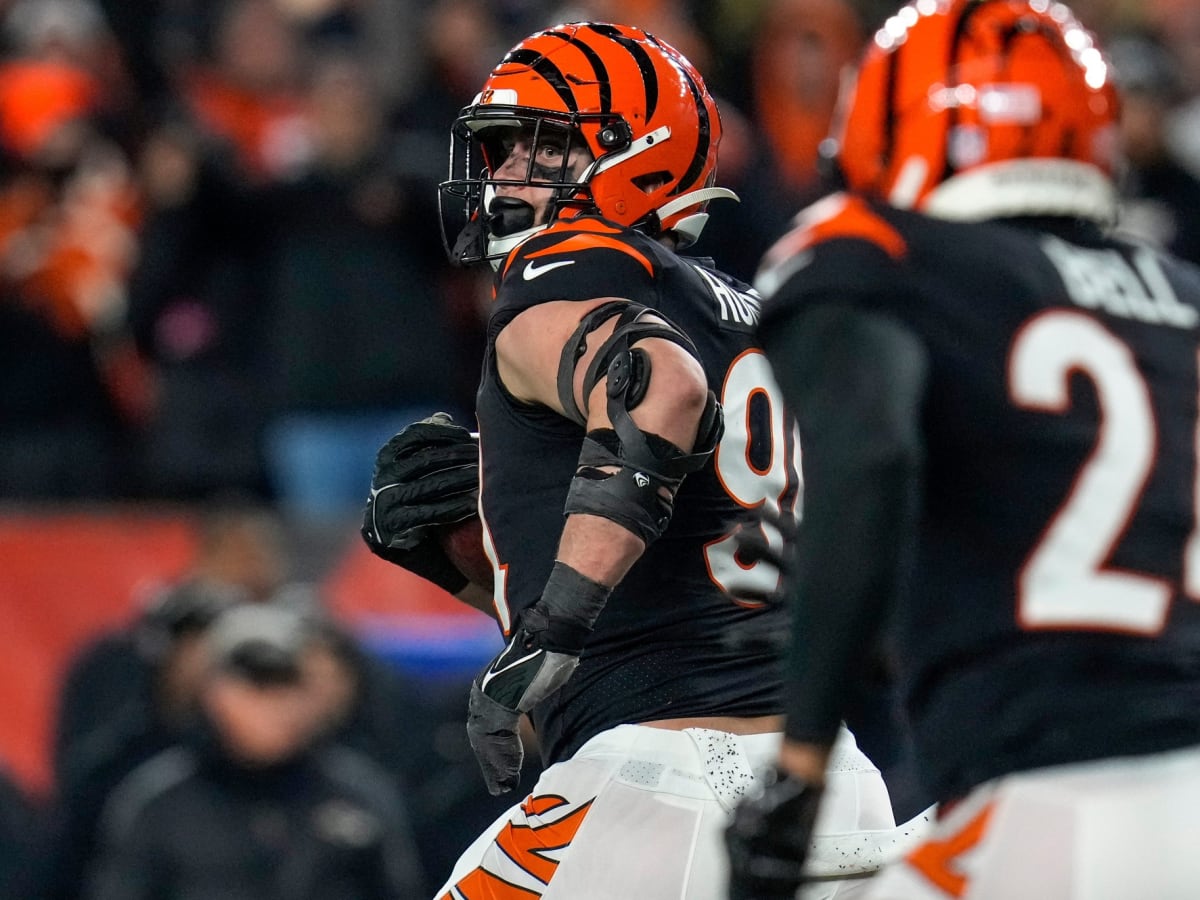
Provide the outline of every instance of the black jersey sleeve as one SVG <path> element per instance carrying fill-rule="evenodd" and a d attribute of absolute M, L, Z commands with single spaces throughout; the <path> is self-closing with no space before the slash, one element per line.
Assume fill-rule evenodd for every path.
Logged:
<path fill-rule="evenodd" d="M 906 541 L 916 519 L 923 450 L 919 414 L 927 376 L 927 355 L 917 336 L 893 319 L 861 310 L 826 293 L 824 301 L 780 305 L 760 336 L 786 400 L 798 417 L 805 483 L 804 511 L 795 549 L 795 577 L 788 589 L 794 616 L 791 648 L 788 656 L 787 735 L 793 739 L 829 745 L 864 676 L 905 565 Z"/>

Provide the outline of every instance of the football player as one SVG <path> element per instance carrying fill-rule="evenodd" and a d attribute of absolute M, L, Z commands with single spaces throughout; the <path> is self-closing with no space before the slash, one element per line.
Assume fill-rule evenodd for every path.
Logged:
<path fill-rule="evenodd" d="M 506 648 L 475 678 L 467 728 L 490 791 L 500 794 L 516 786 L 524 756 L 517 720 L 529 713 L 547 769 L 531 792 L 467 849 L 439 895 L 443 898 L 718 898 L 726 888 L 722 833 L 734 804 L 778 751 L 782 702 L 777 634 L 787 626 L 781 607 L 731 596 L 766 596 L 776 589 L 777 570 L 738 553 L 737 532 L 763 526 L 762 542 L 780 547 L 778 530 L 751 522 L 752 510 L 791 517 L 799 490 L 794 430 L 753 332 L 759 313 L 759 296 L 704 262 L 677 254 L 701 233 L 709 202 L 732 194 L 714 184 L 722 122 L 700 75 L 673 47 L 635 27 L 579 22 L 535 33 L 508 52 L 455 124 L 452 176 L 441 189 L 455 259 L 495 266 L 496 286 L 477 401 L 480 515 L 494 570 L 493 612 L 505 634 Z M 419 534 L 436 507 L 444 522 L 474 495 L 460 465 L 473 448 L 467 431 L 439 418 L 409 427 L 381 457 L 363 533 L 374 550 L 424 574 L 439 569 L 443 585 L 465 597 L 472 589 Z M 878 773 L 843 729 L 829 779 L 829 813 L 818 827 L 824 843 L 811 862 L 823 881 L 812 897 L 842 896 L 874 869 L 894 827 L 887 791 Z M 441 483 L 431 494 L 420 486 L 429 477 Z M 438 508 L 443 492 L 460 498 Z"/>
<path fill-rule="evenodd" d="M 759 334 L 788 403 L 798 414 L 807 488 L 790 593 L 796 608 L 780 781 L 740 808 L 729 834 L 736 897 L 791 897 L 818 809 L 826 762 L 867 650 L 884 640 L 895 658 L 923 785 L 940 803 L 935 831 L 902 861 L 881 870 L 867 897 L 969 900 L 1196 896 L 1200 870 L 1192 836 L 1200 834 L 1200 543 L 1197 527 L 1197 381 L 1200 272 L 1154 251 L 1104 237 L 1115 211 L 1113 147 L 1117 99 L 1103 53 L 1064 5 L 1043 0 L 916 0 L 889 19 L 869 46 L 835 134 L 835 159 L 848 190 L 810 207 L 765 259 L 757 284 L 766 297 Z"/>

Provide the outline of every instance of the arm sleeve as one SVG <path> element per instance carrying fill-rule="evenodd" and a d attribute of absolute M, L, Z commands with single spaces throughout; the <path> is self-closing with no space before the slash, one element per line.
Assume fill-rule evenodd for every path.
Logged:
<path fill-rule="evenodd" d="M 900 583 L 916 518 L 923 453 L 920 418 L 928 365 L 924 348 L 914 334 L 891 318 L 838 304 L 818 303 L 778 311 L 760 336 L 785 396 L 799 423 L 805 484 L 804 507 L 795 549 L 795 575 L 787 593 L 793 609 L 792 641 L 787 658 L 787 737 L 801 741 L 831 745 L 842 717 L 854 697 Z"/>

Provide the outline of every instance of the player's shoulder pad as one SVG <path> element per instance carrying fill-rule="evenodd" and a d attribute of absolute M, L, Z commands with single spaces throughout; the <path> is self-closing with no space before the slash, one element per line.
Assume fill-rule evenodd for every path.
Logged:
<path fill-rule="evenodd" d="M 659 264 L 630 230 L 598 218 L 589 216 L 559 221 L 518 245 L 505 260 L 500 275 L 497 300 L 503 304 L 524 307 L 551 300 L 583 300 L 609 296 L 645 301 L 657 277 Z"/>
<path fill-rule="evenodd" d="M 842 192 L 823 198 L 800 212 L 795 219 L 790 230 L 773 245 L 764 257 L 755 280 L 755 287 L 765 298 L 773 295 L 799 271 L 805 270 L 806 279 L 813 279 L 814 284 L 823 281 L 823 276 L 855 282 L 876 278 L 883 271 L 890 269 L 907 255 L 908 245 L 901 232 L 864 198 Z"/>

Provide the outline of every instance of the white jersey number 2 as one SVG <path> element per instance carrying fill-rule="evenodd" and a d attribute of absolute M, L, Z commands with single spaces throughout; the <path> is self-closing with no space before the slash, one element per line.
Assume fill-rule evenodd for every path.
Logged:
<path fill-rule="evenodd" d="M 1069 409 L 1071 376 L 1081 374 L 1094 383 L 1101 415 L 1096 445 L 1076 477 L 1072 491 L 1028 559 L 1018 579 L 1018 616 L 1026 628 L 1083 628 L 1145 634 L 1156 634 L 1165 624 L 1172 596 L 1171 583 L 1147 574 L 1110 568 L 1105 563 L 1133 516 L 1154 463 L 1158 440 L 1158 428 L 1146 383 L 1127 345 L 1092 317 L 1081 313 L 1056 311 L 1037 316 L 1018 333 L 1010 353 L 1008 393 L 1015 404 L 1023 408 L 1061 414 Z M 1200 540 L 1194 531 L 1186 549 L 1184 590 L 1200 597 Z"/>

